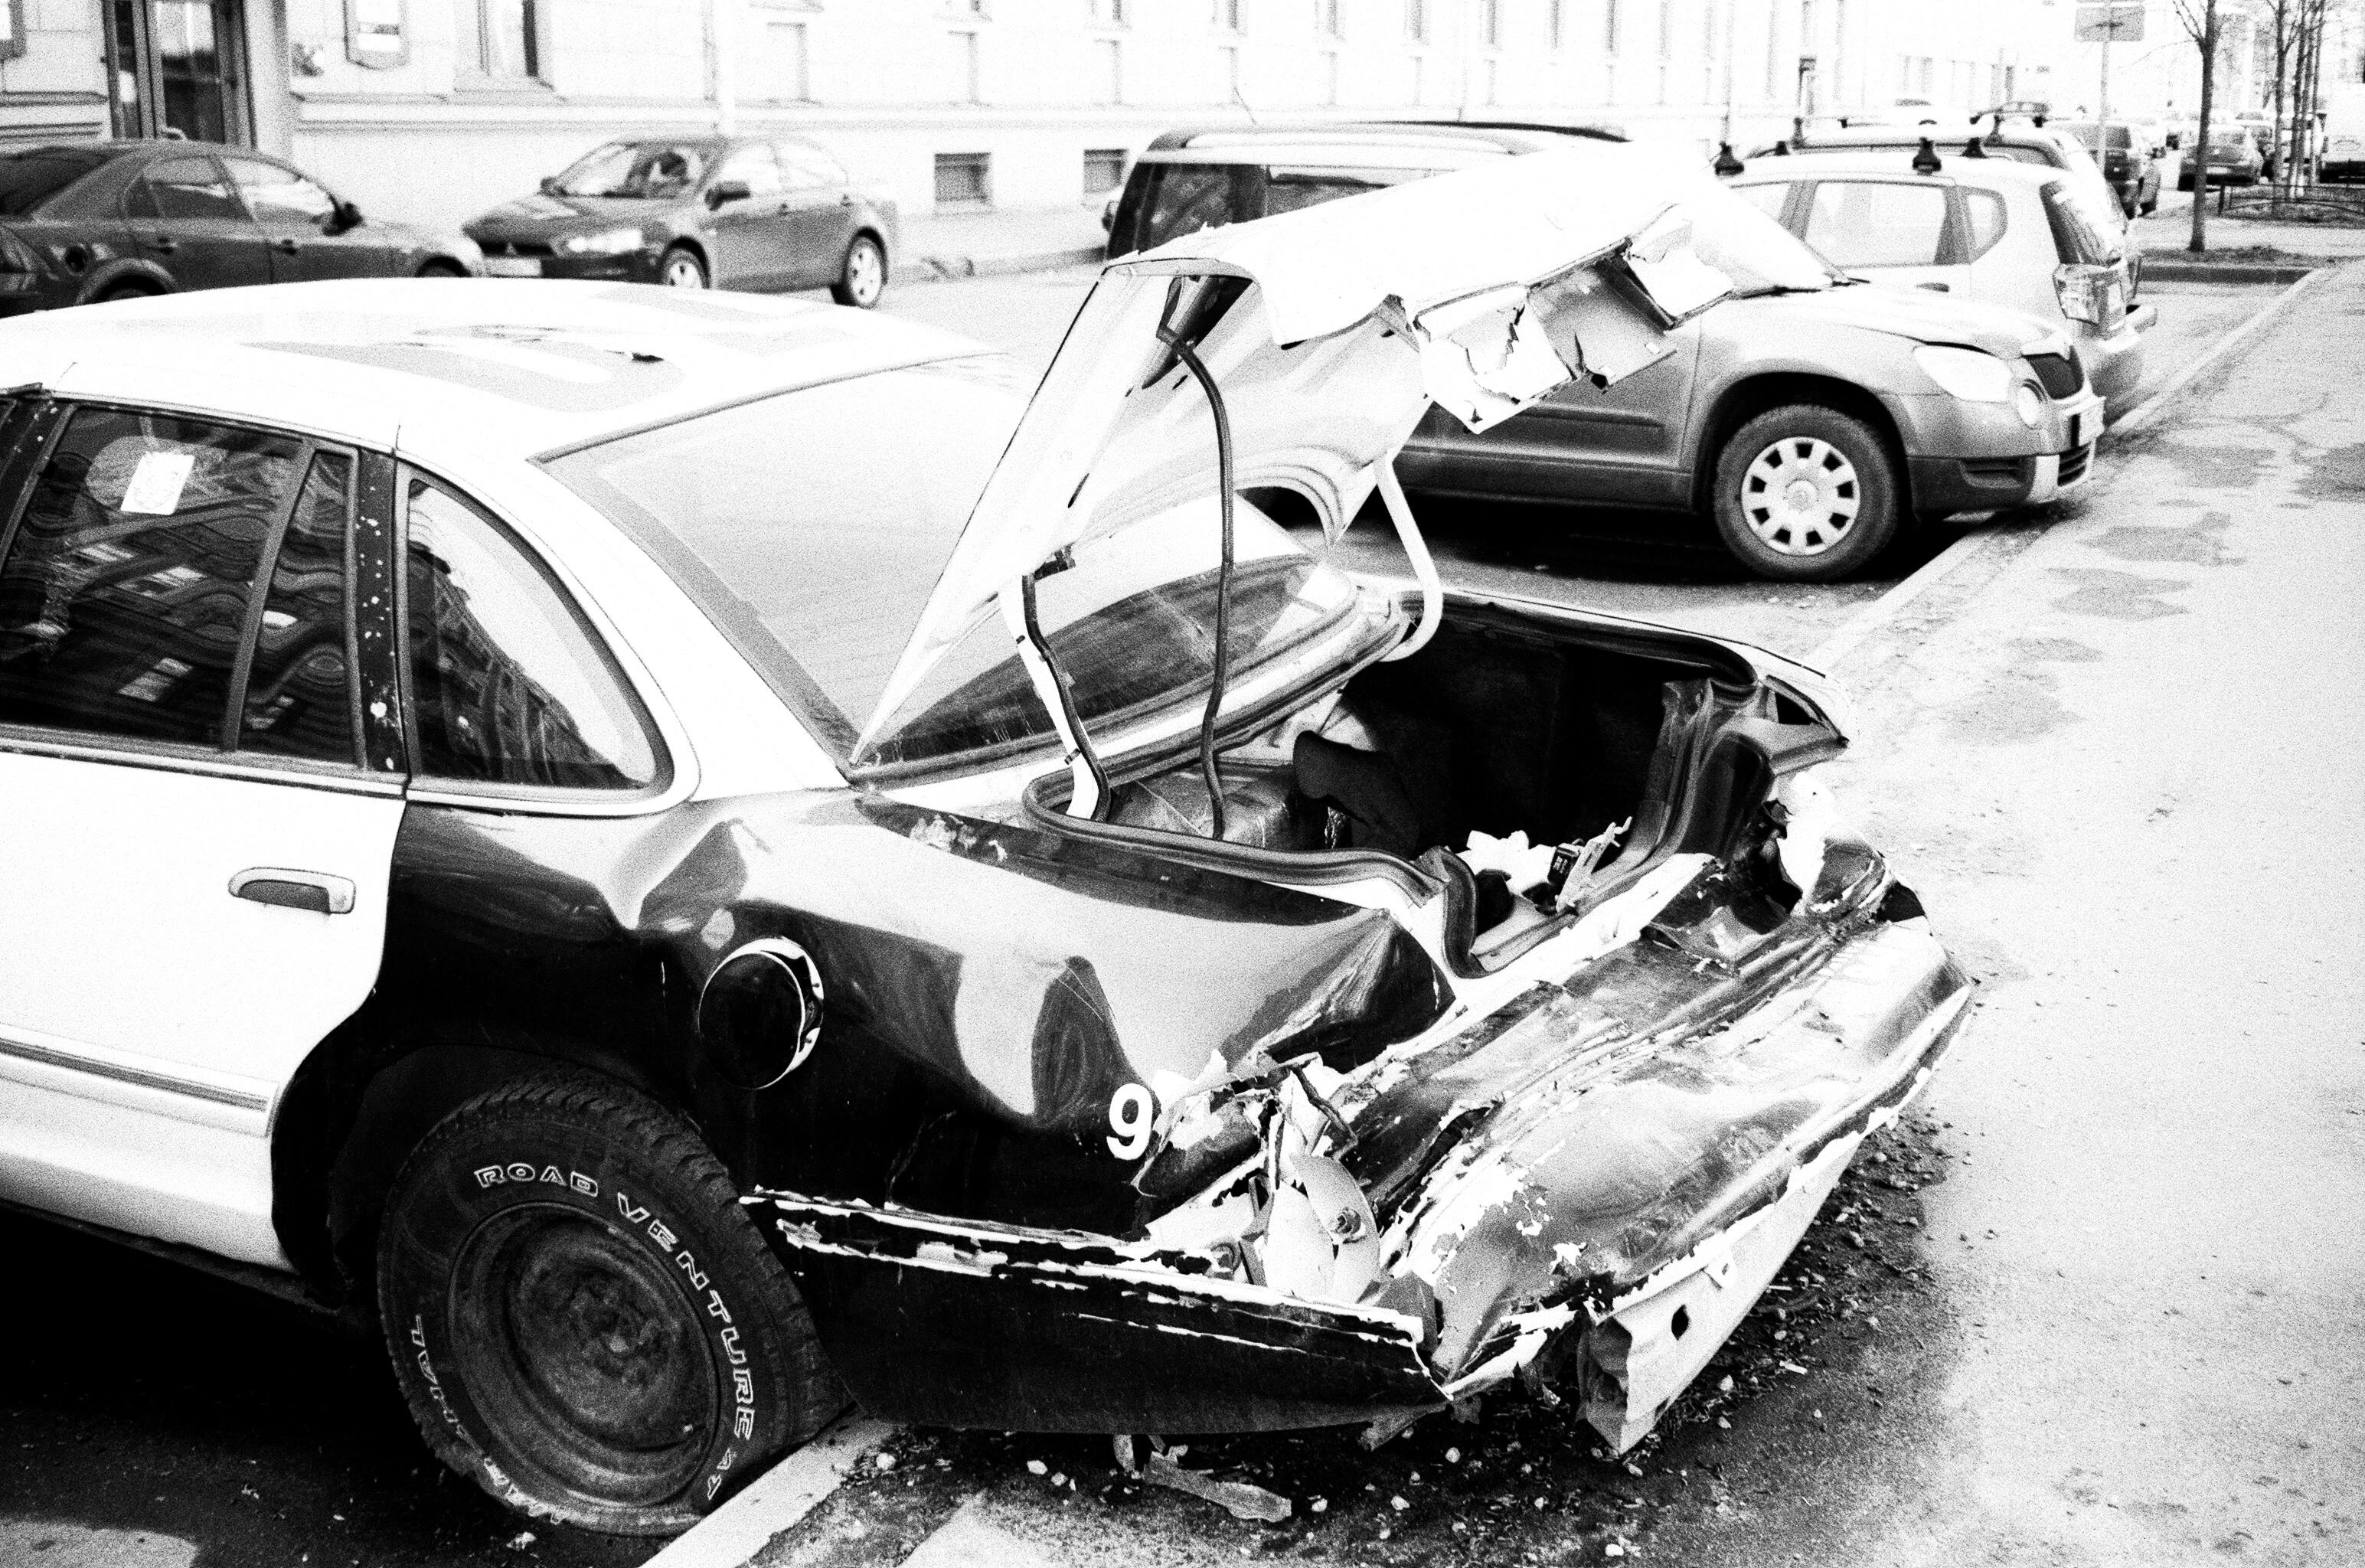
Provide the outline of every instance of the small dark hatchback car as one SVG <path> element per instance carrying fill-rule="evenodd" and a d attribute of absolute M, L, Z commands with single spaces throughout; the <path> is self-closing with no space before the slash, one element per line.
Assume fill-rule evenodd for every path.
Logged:
<path fill-rule="evenodd" d="M 890 258 L 900 241 L 898 207 L 886 188 L 857 183 L 832 154 L 812 143 L 779 138 L 626 140 L 600 146 L 542 185 L 539 193 L 505 203 L 471 220 L 466 230 L 484 249 L 493 275 L 611 280 L 767 291 L 829 287 L 837 303 L 867 308 L 875 305 L 888 282 Z"/>
<path fill-rule="evenodd" d="M 365 218 L 358 207 L 280 160 L 248 149 L 170 140 L 44 145 L 0 154 L 0 315 L 197 289 L 359 277 L 465 276 L 479 271 L 477 248 L 463 236 Z"/>

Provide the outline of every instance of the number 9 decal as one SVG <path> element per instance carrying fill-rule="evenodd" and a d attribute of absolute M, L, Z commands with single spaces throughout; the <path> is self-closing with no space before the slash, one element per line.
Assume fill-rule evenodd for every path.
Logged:
<path fill-rule="evenodd" d="M 1147 1151 L 1153 1137 L 1156 1103 L 1149 1089 L 1138 1083 L 1128 1083 L 1117 1091 L 1111 1101 L 1108 1115 L 1113 1133 L 1106 1140 L 1112 1155 L 1124 1161 L 1140 1159 Z"/>

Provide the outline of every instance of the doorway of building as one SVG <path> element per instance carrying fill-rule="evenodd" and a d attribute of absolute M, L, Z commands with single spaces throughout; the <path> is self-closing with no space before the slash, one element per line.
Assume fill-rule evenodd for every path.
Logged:
<path fill-rule="evenodd" d="M 241 0 L 107 0 L 103 8 L 114 135 L 126 138 L 174 138 L 250 145 L 252 120 L 246 95 Z"/>

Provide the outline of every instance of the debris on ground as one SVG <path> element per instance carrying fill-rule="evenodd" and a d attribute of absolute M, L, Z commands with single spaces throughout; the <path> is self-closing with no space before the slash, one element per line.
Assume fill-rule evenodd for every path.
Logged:
<path fill-rule="evenodd" d="M 1205 1473 L 1187 1470 L 1164 1453 L 1151 1453 L 1143 1467 L 1143 1478 L 1153 1484 L 1194 1495 L 1224 1507 L 1239 1519 L 1277 1523 L 1291 1517 L 1294 1508 L 1290 1498 L 1250 1483 L 1216 1481 Z"/>

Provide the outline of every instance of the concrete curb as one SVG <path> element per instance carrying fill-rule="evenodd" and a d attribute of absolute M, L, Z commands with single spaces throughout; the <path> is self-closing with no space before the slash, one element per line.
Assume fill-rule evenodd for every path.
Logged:
<path fill-rule="evenodd" d="M 740 1568 L 780 1532 L 797 1525 L 836 1489 L 849 1471 L 902 1428 L 849 1411 L 647 1561 L 643 1568 Z"/>
<path fill-rule="evenodd" d="M 972 256 L 916 256 L 910 261 L 910 275 L 902 281 L 916 283 L 1026 274 L 1099 262 L 1104 253 L 1104 246 L 1094 245 L 1003 255 Z"/>
<path fill-rule="evenodd" d="M 2266 285 L 2290 285 L 2322 268 L 2340 264 L 2337 258 L 2310 263 L 2271 264 L 2188 261 L 2146 254 L 2142 274 L 2144 282 L 2186 282 Z"/>

